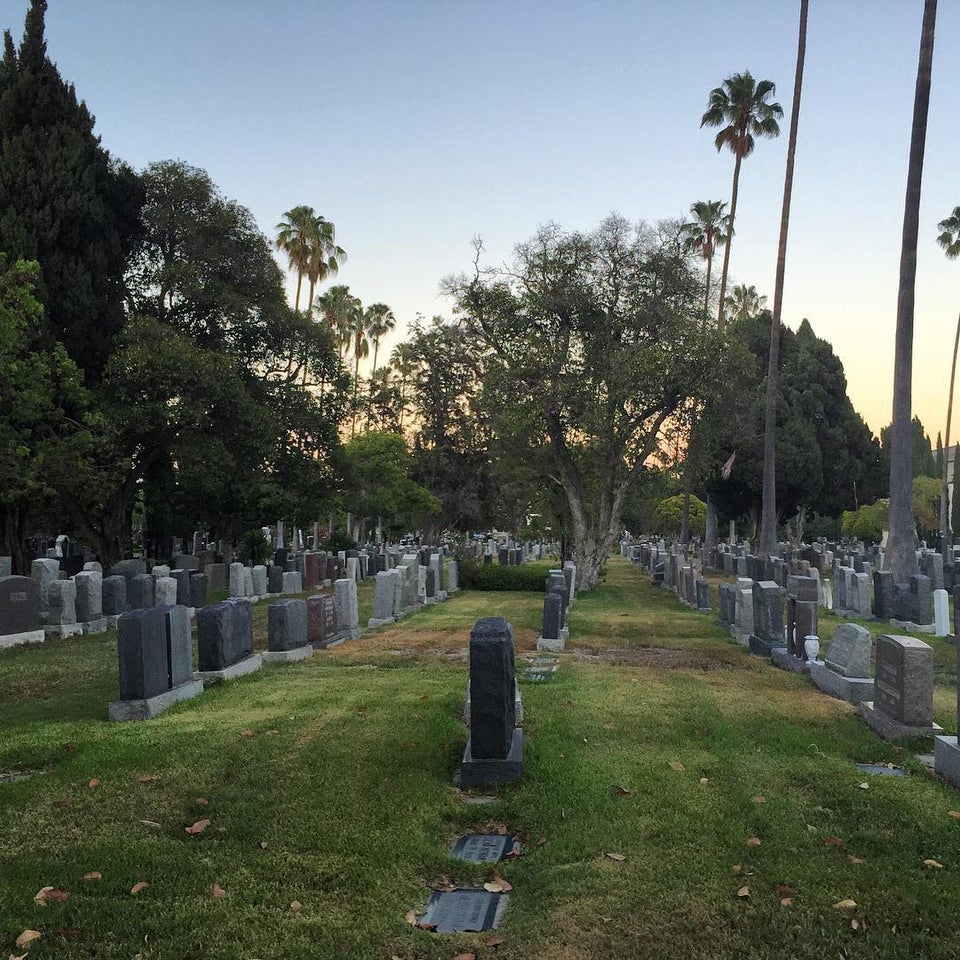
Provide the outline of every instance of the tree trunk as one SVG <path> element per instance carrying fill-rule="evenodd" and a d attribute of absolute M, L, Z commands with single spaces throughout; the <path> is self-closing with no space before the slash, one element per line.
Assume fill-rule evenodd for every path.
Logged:
<path fill-rule="evenodd" d="M 706 260 L 706 286 L 703 319 L 703 329 L 706 329 L 708 319 L 709 299 L 711 279 L 712 263 L 712 253 Z"/>
<path fill-rule="evenodd" d="M 706 522 L 704 542 L 705 549 L 709 551 L 716 547 L 718 538 L 718 529 L 716 509 L 709 494 L 707 494 L 706 507 Z"/>
<path fill-rule="evenodd" d="M 958 351 L 960 344 L 960 315 L 958 315 L 957 327 L 953 352 L 949 387 L 945 437 L 943 447 L 940 511 L 941 525 L 941 549 L 945 553 L 950 544 L 949 535 L 952 531 L 948 507 L 948 470 L 950 447 L 950 438 L 954 389 Z M 956 478 L 956 464 L 954 464 L 954 475 Z"/>
<path fill-rule="evenodd" d="M 737 204 L 739 179 L 742 158 L 738 152 L 735 156 L 735 165 L 733 177 L 730 212 L 728 222 L 728 236 L 724 256 L 719 294 L 718 329 L 724 329 L 724 303 L 730 256 L 734 231 L 734 224 Z"/>
<path fill-rule="evenodd" d="M 808 6 L 808 0 L 801 0 L 797 58 L 782 207 L 774 297 L 773 315 L 771 324 L 766 392 L 761 526 L 759 551 L 762 556 L 776 553 L 777 541 L 776 476 L 776 400 L 778 375 L 779 343 L 786 254 L 798 124 L 804 67 Z"/>
<path fill-rule="evenodd" d="M 680 538 L 681 544 L 688 544 L 690 540 L 690 501 L 691 493 L 690 488 L 691 484 L 690 475 L 689 454 L 684 464 L 684 482 L 683 499 L 682 520 Z"/>
<path fill-rule="evenodd" d="M 895 346 L 893 420 L 891 433 L 889 530 L 885 566 L 892 572 L 894 583 L 904 583 L 917 572 L 916 533 L 912 501 L 912 356 L 917 245 L 922 172 L 931 81 L 931 73 L 937 1 L 925 0 L 921 36 L 904 210 Z"/>
<path fill-rule="evenodd" d="M 303 271 L 298 269 L 295 299 L 295 312 L 299 312 L 299 301 L 301 293 L 303 276 Z"/>

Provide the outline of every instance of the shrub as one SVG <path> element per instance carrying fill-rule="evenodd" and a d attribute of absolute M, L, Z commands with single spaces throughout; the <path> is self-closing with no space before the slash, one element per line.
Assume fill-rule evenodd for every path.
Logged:
<path fill-rule="evenodd" d="M 486 591 L 506 591 L 543 592 L 545 579 L 552 566 L 542 563 L 528 563 L 518 566 L 507 566 L 496 563 L 484 564 L 462 559 L 458 563 L 459 584 L 462 588 Z"/>
<path fill-rule="evenodd" d="M 265 563 L 270 551 L 270 546 L 266 535 L 262 529 L 253 528 L 241 534 L 238 545 L 238 554 L 242 562 L 255 566 Z"/>
<path fill-rule="evenodd" d="M 345 531 L 335 530 L 333 534 L 323 541 L 322 548 L 329 552 L 336 553 L 340 551 L 354 550 L 358 549 L 357 542 L 351 539 Z"/>

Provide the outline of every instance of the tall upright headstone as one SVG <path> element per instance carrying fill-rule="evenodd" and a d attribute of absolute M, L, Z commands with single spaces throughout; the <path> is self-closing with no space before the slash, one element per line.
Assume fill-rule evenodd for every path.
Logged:
<path fill-rule="evenodd" d="M 515 725 L 515 687 L 514 638 L 512 625 L 502 617 L 489 617 L 477 621 L 470 635 L 470 732 L 460 770 L 460 783 L 465 786 L 511 782 L 519 779 L 523 771 L 523 731 Z"/>
<path fill-rule="evenodd" d="M 306 601 L 291 598 L 277 601 L 268 605 L 268 644 L 264 659 L 270 662 L 291 662 L 313 656 L 314 648 L 308 641 L 308 616 Z"/>
<path fill-rule="evenodd" d="M 45 633 L 39 622 L 39 585 L 35 577 L 7 576 L 0 578 L 0 649 L 25 643 L 42 642 L 45 638 Z"/>
<path fill-rule="evenodd" d="M 338 623 L 341 633 L 348 639 L 358 639 L 360 635 L 357 589 L 356 581 L 352 578 L 345 578 L 335 581 L 335 591 Z"/>

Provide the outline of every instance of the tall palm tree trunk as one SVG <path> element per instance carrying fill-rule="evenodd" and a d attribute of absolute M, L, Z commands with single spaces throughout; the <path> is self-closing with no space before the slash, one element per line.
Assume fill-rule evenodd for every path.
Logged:
<path fill-rule="evenodd" d="M 706 260 L 706 284 L 705 299 L 703 317 L 703 328 L 706 329 L 709 305 L 709 298 L 711 281 L 712 259 L 712 253 Z"/>
<path fill-rule="evenodd" d="M 890 483 L 889 533 L 886 554 L 886 566 L 892 573 L 895 584 L 904 582 L 917 571 L 915 524 L 912 503 L 912 358 L 917 247 L 922 172 L 930 92 L 937 0 L 925 0 L 922 25 L 905 199 L 896 326 Z"/>
<path fill-rule="evenodd" d="M 949 534 L 952 533 L 948 507 L 948 470 L 953 400 L 958 351 L 960 344 L 960 315 L 958 315 L 957 328 L 954 344 L 949 387 L 945 437 L 943 451 L 940 510 L 941 550 L 945 553 L 949 546 Z M 956 497 L 956 459 L 954 465 L 954 484 Z"/>
<path fill-rule="evenodd" d="M 295 298 L 295 312 L 299 312 L 299 302 L 302 288 L 303 272 L 302 270 L 298 270 L 297 277 L 297 284 Z"/>
<path fill-rule="evenodd" d="M 358 383 L 359 377 L 359 348 L 355 353 L 355 373 L 354 377 L 352 422 L 351 429 L 351 438 L 355 435 L 356 430 L 357 408 Z"/>
<path fill-rule="evenodd" d="M 804 67 L 808 8 L 808 0 L 801 0 L 797 58 L 787 156 L 774 295 L 773 317 L 771 323 L 765 410 L 764 450 L 760 550 L 763 555 L 776 552 L 777 540 L 776 477 L 776 400 L 778 375 L 779 343 L 787 241 L 792 191 L 798 123 Z"/>
<path fill-rule="evenodd" d="M 718 329 L 722 329 L 724 325 L 724 304 L 730 255 L 734 233 L 734 223 L 736 214 L 740 171 L 742 159 L 740 154 L 736 152 L 731 198 L 730 210 L 728 222 L 728 237 L 724 254 L 719 294 Z"/>

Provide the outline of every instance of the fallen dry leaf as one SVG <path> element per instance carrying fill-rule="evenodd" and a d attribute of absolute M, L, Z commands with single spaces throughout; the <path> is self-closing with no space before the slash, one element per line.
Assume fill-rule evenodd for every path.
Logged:
<path fill-rule="evenodd" d="M 495 935 L 490 937 L 486 940 L 485 945 L 489 947 L 493 947 L 498 946 L 506 942 L 505 936 Z"/>
<path fill-rule="evenodd" d="M 757 804 L 761 804 L 766 802 L 766 798 L 764 796 L 758 795 L 753 797 L 753 802 Z"/>
<path fill-rule="evenodd" d="M 290 909 L 293 911 L 298 911 L 302 910 L 302 903 L 297 900 L 293 900 L 290 905 Z"/>
<path fill-rule="evenodd" d="M 848 854 L 847 853 L 847 858 L 851 863 L 856 864 L 862 864 L 866 862 L 863 858 L 861 858 Z"/>
<path fill-rule="evenodd" d="M 19 956 L 15 956 L 12 954 L 9 955 L 9 960 L 27 960 L 28 956 L 28 953 L 25 953 Z"/>
<path fill-rule="evenodd" d="M 706 784 L 709 783 L 709 779 L 706 777 L 701 777 L 699 781 L 701 785 L 702 784 Z"/>
<path fill-rule="evenodd" d="M 947 814 L 951 817 L 955 819 L 960 819 L 960 811 L 956 811 L 952 810 Z"/>
<path fill-rule="evenodd" d="M 72 800 L 68 797 L 64 797 L 57 801 L 56 802 L 55 806 L 62 808 L 66 808 L 72 806 Z"/>
<path fill-rule="evenodd" d="M 779 904 L 783 907 L 791 906 L 793 902 L 792 897 L 782 897 Z"/>
<path fill-rule="evenodd" d="M 94 789 L 100 786 L 101 782 L 99 778 L 92 778 L 88 783 L 88 788 Z"/>
<path fill-rule="evenodd" d="M 625 855 L 619 853 L 613 852 L 609 852 L 604 855 L 610 859 L 619 862 L 623 861 L 626 859 Z"/>
<path fill-rule="evenodd" d="M 63 749 L 69 752 L 75 751 L 76 747 L 76 742 L 68 742 L 63 744 Z"/>
<path fill-rule="evenodd" d="M 834 908 L 840 910 L 848 910 L 855 909 L 857 906 L 856 902 L 851 899 L 843 899 L 834 904 Z"/>
<path fill-rule="evenodd" d="M 734 874 L 739 874 L 742 870 L 741 864 L 734 864 L 731 869 Z"/>
<path fill-rule="evenodd" d="M 429 694 L 425 694 L 419 698 L 420 702 L 424 702 L 429 701 L 430 697 L 429 698 Z"/>
<path fill-rule="evenodd" d="M 930 869 L 943 869 L 943 864 L 933 859 L 925 859 L 923 862 L 926 867 Z"/>
<path fill-rule="evenodd" d="M 212 898 L 219 899 L 225 896 L 225 891 L 218 883 L 214 883 L 212 887 Z"/>
<path fill-rule="evenodd" d="M 858 785 L 860 789 L 867 790 L 869 789 L 869 783 L 865 782 L 862 782 Z"/>
<path fill-rule="evenodd" d="M 210 825 L 211 821 L 205 818 L 197 821 L 190 826 L 184 828 L 187 833 L 191 835 L 196 835 L 200 833 Z"/>
<path fill-rule="evenodd" d="M 59 902 L 64 902 L 69 898 L 69 894 L 62 890 L 51 886 L 44 886 L 34 897 L 34 901 L 40 906 L 45 906 L 48 901 Z"/>
<path fill-rule="evenodd" d="M 668 765 L 674 770 L 680 772 L 686 770 L 682 762 L 677 761 L 673 761 Z"/>
<path fill-rule="evenodd" d="M 492 880 L 484 884 L 484 889 L 493 893 L 506 893 L 512 890 L 512 885 L 502 877 L 498 871 L 494 869 Z"/>
<path fill-rule="evenodd" d="M 203 807 L 207 806 L 209 802 L 206 798 L 202 797 L 198 797 L 195 801 L 198 805 Z"/>
<path fill-rule="evenodd" d="M 472 953 L 462 953 L 455 956 L 452 960 L 476 960 L 476 954 L 471 952 Z"/>
<path fill-rule="evenodd" d="M 546 837 L 540 837 L 537 842 L 537 846 L 541 846 L 547 843 L 548 841 Z"/>
<path fill-rule="evenodd" d="M 86 881 L 93 880 L 97 880 L 101 879 L 101 873 L 98 871 L 91 871 L 85 874 L 84 874 L 82 879 Z"/>
<path fill-rule="evenodd" d="M 413 925 L 417 925 L 417 914 L 415 909 L 410 909 L 404 916 L 404 920 L 409 924 Z"/>
<path fill-rule="evenodd" d="M 778 885 L 774 888 L 776 893 L 781 896 L 790 896 L 794 892 L 792 887 L 788 885 Z"/>
<path fill-rule="evenodd" d="M 149 775 L 145 774 L 137 777 L 138 783 L 145 783 L 159 779 L 156 775 Z"/>
<path fill-rule="evenodd" d="M 271 736 L 276 736 L 280 734 L 280 731 L 277 729 L 271 729 L 266 731 L 266 735 Z"/>
<path fill-rule="evenodd" d="M 749 837 L 746 841 L 746 845 L 749 847 L 758 847 L 763 843 L 760 839 L 754 836 L 755 837 Z"/>
<path fill-rule="evenodd" d="M 619 796 L 625 797 L 629 797 L 633 796 L 633 792 L 625 787 L 623 786 L 615 786 L 615 793 Z"/>
<path fill-rule="evenodd" d="M 161 824 L 155 821 L 142 819 L 139 822 L 144 825 L 156 828 L 160 828 Z"/>
<path fill-rule="evenodd" d="M 65 928 L 54 931 L 53 935 L 59 939 L 70 941 L 78 940 L 82 938 L 82 931 L 78 928 Z"/>
<path fill-rule="evenodd" d="M 824 847 L 838 847 L 843 846 L 844 843 L 843 839 L 835 836 L 830 836 L 825 839 L 823 843 Z"/>
<path fill-rule="evenodd" d="M 268 845 L 268 841 L 260 841 L 259 846 L 263 849 L 267 849 Z"/>
<path fill-rule="evenodd" d="M 41 933 L 38 931 L 25 928 L 17 938 L 14 945 L 18 948 L 22 948 L 33 942 L 41 937 Z"/>
<path fill-rule="evenodd" d="M 742 886 L 737 892 L 737 898 L 748 898 L 750 895 L 750 890 L 748 886 Z"/>
<path fill-rule="evenodd" d="M 244 737 L 251 738 L 256 735 L 254 731 L 250 730 L 243 730 L 240 735 Z"/>
<path fill-rule="evenodd" d="M 140 894 L 143 891 L 149 887 L 149 883 L 144 881 L 140 881 L 135 883 L 131 889 L 130 894 L 135 896 Z"/>

